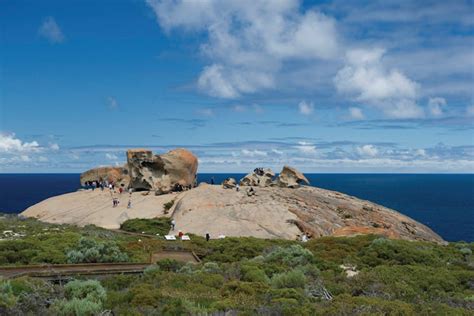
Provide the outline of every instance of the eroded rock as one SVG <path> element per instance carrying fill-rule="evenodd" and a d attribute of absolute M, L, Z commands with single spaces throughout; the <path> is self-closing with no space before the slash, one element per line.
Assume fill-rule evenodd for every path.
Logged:
<path fill-rule="evenodd" d="M 275 177 L 275 173 L 269 168 L 256 168 L 253 172 L 248 174 L 243 178 L 240 181 L 240 185 L 243 186 L 257 186 L 264 187 L 271 186 L 273 182 L 273 178 Z"/>
<path fill-rule="evenodd" d="M 299 185 L 303 184 L 309 185 L 309 182 L 305 176 L 295 168 L 291 167 L 285 165 L 280 173 L 278 177 L 275 181 L 275 184 L 281 187 L 295 188 L 301 186 Z"/>
<path fill-rule="evenodd" d="M 122 166 L 123 167 L 99 167 L 91 169 L 85 172 L 80 175 L 80 182 L 83 187 L 87 181 L 105 181 L 112 182 L 118 185 L 123 185 L 128 188 L 130 179 L 129 177 L 127 168 Z"/>
<path fill-rule="evenodd" d="M 226 178 L 222 183 L 223 188 L 230 189 L 232 189 L 236 187 L 237 183 L 235 179 L 233 178 Z"/>
<path fill-rule="evenodd" d="M 154 155 L 150 150 L 140 149 L 127 150 L 127 164 L 130 177 L 130 186 L 137 190 L 151 190 L 158 194 L 164 194 L 172 191 L 176 188 L 189 188 L 195 186 L 196 182 L 196 175 L 198 164 L 197 158 L 189 151 L 184 149 L 176 149 L 161 155 Z"/>

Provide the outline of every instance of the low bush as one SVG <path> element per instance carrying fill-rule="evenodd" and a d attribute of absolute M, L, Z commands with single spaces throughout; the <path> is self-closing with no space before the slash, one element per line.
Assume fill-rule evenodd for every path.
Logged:
<path fill-rule="evenodd" d="M 154 235 L 158 234 L 161 235 L 166 235 L 169 231 L 171 227 L 171 219 L 167 217 L 159 217 L 161 218 L 145 219 L 130 219 L 121 224 L 120 229 L 125 231 L 138 233 L 142 233 Z"/>
<path fill-rule="evenodd" d="M 74 248 L 67 252 L 67 261 L 70 263 L 90 263 L 113 262 L 124 262 L 128 261 L 128 255 L 122 252 L 115 242 L 112 241 L 108 242 L 98 242 L 93 239 L 81 238 L 78 243 Z"/>
<path fill-rule="evenodd" d="M 305 276 L 302 271 L 298 270 L 291 270 L 291 271 L 280 273 L 273 275 L 271 279 L 271 283 L 272 287 L 279 289 L 286 288 L 304 288 L 305 286 L 306 280 Z"/>

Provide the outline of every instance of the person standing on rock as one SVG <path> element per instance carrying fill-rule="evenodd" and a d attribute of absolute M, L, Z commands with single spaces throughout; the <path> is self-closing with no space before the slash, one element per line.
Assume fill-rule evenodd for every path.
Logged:
<path fill-rule="evenodd" d="M 214 177 L 211 177 L 211 185 L 214 185 Z"/>
<path fill-rule="evenodd" d="M 207 232 L 205 236 L 207 242 L 208 241 L 210 240 L 210 234 Z"/>
<path fill-rule="evenodd" d="M 173 230 L 174 232 L 175 228 L 176 223 L 174 219 L 171 221 L 171 230 Z"/>

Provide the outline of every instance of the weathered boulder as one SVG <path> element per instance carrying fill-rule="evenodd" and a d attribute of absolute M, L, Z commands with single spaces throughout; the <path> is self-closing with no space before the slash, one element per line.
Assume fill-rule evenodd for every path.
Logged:
<path fill-rule="evenodd" d="M 285 165 L 280 173 L 278 177 L 275 181 L 275 184 L 281 187 L 295 188 L 300 186 L 302 183 L 309 185 L 309 182 L 305 176 L 300 172 L 294 168 Z"/>
<path fill-rule="evenodd" d="M 243 178 L 240 181 L 240 185 L 243 186 L 257 186 L 264 187 L 271 186 L 274 178 L 275 174 L 271 169 L 267 168 L 256 168 L 253 172 L 248 174 Z"/>
<path fill-rule="evenodd" d="M 106 167 L 99 167 L 91 169 L 85 172 L 80 175 L 80 182 L 83 187 L 87 181 L 106 181 L 115 183 L 117 185 L 122 185 L 128 187 L 130 179 L 128 173 L 127 167 L 114 167 L 108 166 Z"/>
<path fill-rule="evenodd" d="M 237 183 L 235 179 L 231 177 L 226 179 L 222 182 L 222 184 L 223 188 L 228 189 L 232 189 L 236 187 Z"/>
<path fill-rule="evenodd" d="M 196 175 L 198 164 L 198 160 L 191 152 L 184 149 L 176 149 L 161 155 L 154 155 L 150 150 L 140 149 L 127 150 L 127 162 L 130 179 L 130 186 L 137 190 L 151 190 L 158 194 L 164 194 L 169 192 L 178 187 L 183 188 L 195 186 L 196 182 Z"/>

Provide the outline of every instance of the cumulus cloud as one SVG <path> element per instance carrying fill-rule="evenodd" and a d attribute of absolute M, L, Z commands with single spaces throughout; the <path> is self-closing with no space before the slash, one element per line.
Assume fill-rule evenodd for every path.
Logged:
<path fill-rule="evenodd" d="M 53 17 L 49 16 L 50 17 L 45 18 L 38 31 L 38 34 L 46 39 L 51 43 L 55 44 L 58 43 L 62 43 L 64 40 L 64 36 L 61 29 L 60 28 Z"/>
<path fill-rule="evenodd" d="M 361 109 L 357 107 L 351 107 L 347 110 L 349 110 L 349 114 L 350 118 L 354 119 L 359 120 L 364 118 L 364 115 Z"/>
<path fill-rule="evenodd" d="M 423 116 L 423 111 L 416 103 L 418 84 L 410 79 L 397 69 L 387 69 L 383 62 L 384 49 L 376 48 L 374 49 L 357 49 L 349 50 L 346 55 L 346 65 L 338 71 L 334 79 L 337 90 L 341 93 L 349 95 L 359 102 L 364 102 L 381 110 L 389 117 L 400 118 L 414 118 Z"/>
<path fill-rule="evenodd" d="M 437 117 L 442 116 L 444 113 L 444 108 L 446 107 L 446 103 L 447 104 L 445 99 L 440 97 L 433 97 L 435 98 L 430 98 L 428 104 L 428 108 L 431 115 Z"/>
<path fill-rule="evenodd" d="M 208 41 L 201 46 L 201 53 L 210 60 L 210 64 L 204 68 L 198 79 L 198 87 L 209 95 L 222 98 L 235 98 L 245 94 L 254 93 L 262 90 L 275 88 L 277 75 L 285 63 L 299 61 L 331 59 L 338 54 L 338 39 L 335 20 L 316 10 L 302 10 L 299 1 L 253 1 L 249 0 L 235 1 L 221 1 L 217 0 L 201 1 L 145 0 L 155 13 L 160 26 L 167 31 L 178 29 L 206 34 Z"/>
<path fill-rule="evenodd" d="M 60 149 L 59 145 L 56 143 L 50 143 L 49 146 L 50 149 L 56 151 Z"/>
<path fill-rule="evenodd" d="M 40 146 L 39 146 L 38 142 L 34 141 L 30 142 L 24 142 L 16 137 L 15 134 L 0 134 L 0 152 L 6 153 L 25 152 L 32 152 L 40 150 Z"/>
<path fill-rule="evenodd" d="M 304 115 L 308 115 L 312 114 L 314 110 L 314 106 L 312 102 L 307 102 L 303 100 L 298 105 L 299 112 Z"/>
<path fill-rule="evenodd" d="M 358 154 L 362 156 L 366 156 L 373 157 L 377 156 L 378 152 L 378 149 L 373 145 L 368 144 L 356 148 Z"/>

